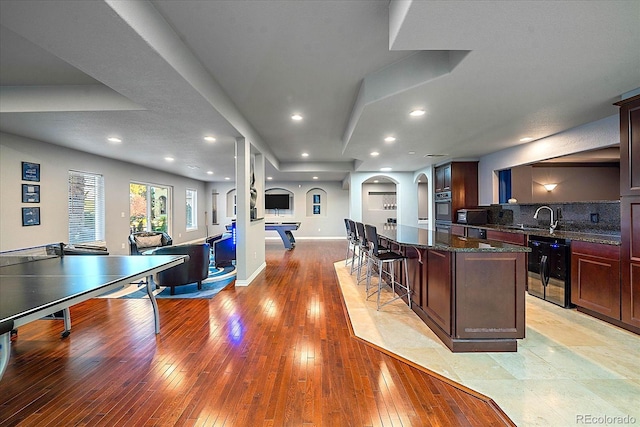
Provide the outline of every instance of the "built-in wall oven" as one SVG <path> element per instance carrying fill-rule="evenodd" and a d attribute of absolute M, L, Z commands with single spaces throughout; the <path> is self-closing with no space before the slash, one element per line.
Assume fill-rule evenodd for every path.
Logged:
<path fill-rule="evenodd" d="M 570 306 L 570 243 L 564 239 L 544 236 L 530 236 L 528 245 L 531 249 L 528 258 L 528 293 L 565 308 Z"/>
<path fill-rule="evenodd" d="M 452 222 L 453 218 L 452 206 L 451 199 L 451 191 L 441 192 L 435 193 L 435 216 L 436 221 L 443 222 Z"/>

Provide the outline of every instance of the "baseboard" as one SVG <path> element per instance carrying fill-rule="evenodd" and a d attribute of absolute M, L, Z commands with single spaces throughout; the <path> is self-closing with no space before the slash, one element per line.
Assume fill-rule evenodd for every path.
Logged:
<path fill-rule="evenodd" d="M 266 268 L 266 262 L 263 262 L 254 272 L 248 279 L 244 280 L 239 280 L 236 276 L 235 286 L 249 286 L 254 279 Z"/>

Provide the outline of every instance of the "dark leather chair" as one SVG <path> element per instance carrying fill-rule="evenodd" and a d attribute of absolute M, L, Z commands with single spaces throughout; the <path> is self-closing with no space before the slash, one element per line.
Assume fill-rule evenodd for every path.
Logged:
<path fill-rule="evenodd" d="M 140 255 L 142 252 L 154 249 L 160 247 L 168 246 L 172 245 L 172 239 L 166 232 L 152 231 L 151 232 L 146 231 L 142 232 L 137 232 L 129 234 L 130 255 Z"/>
<path fill-rule="evenodd" d="M 236 259 L 236 247 L 233 241 L 233 237 L 230 235 L 222 238 L 214 242 L 214 256 L 215 264 L 216 268 L 231 266 Z"/>
<path fill-rule="evenodd" d="M 202 288 L 202 281 L 207 278 L 209 274 L 210 254 L 210 246 L 206 243 L 160 247 L 154 250 L 152 255 L 188 255 L 190 258 L 183 263 L 171 268 L 158 273 L 154 276 L 154 280 L 157 286 L 171 287 L 170 295 L 174 295 L 176 286 L 186 285 L 197 282 L 197 286 L 199 290 Z"/>

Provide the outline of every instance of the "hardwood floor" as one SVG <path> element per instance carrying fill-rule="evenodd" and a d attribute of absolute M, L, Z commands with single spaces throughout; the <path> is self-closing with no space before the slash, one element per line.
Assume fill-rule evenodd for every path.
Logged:
<path fill-rule="evenodd" d="M 332 263 L 344 256 L 346 241 L 302 241 L 291 252 L 284 251 L 281 244 L 267 242 L 267 269 L 248 287 L 229 287 L 210 300 L 158 300 L 161 316 L 161 335 L 154 336 L 150 303 L 145 300 L 119 299 L 94 299 L 71 308 L 73 331 L 69 338 L 60 340 L 61 322 L 42 320 L 20 327 L 18 340 L 13 343 L 10 363 L 0 385 L 0 426 L 80 425 L 281 426 L 469 426 L 510 425 L 509 421 L 493 403 L 461 387 L 455 387 L 352 337 Z"/>

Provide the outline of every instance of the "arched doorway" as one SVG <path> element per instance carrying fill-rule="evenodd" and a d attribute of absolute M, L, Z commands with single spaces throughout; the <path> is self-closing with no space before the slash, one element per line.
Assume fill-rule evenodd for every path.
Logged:
<path fill-rule="evenodd" d="M 384 176 L 375 176 L 365 180 L 362 184 L 362 222 L 370 224 L 392 224 L 397 222 L 397 183 L 388 177 Z"/>
<path fill-rule="evenodd" d="M 423 172 L 416 177 L 417 183 L 417 190 L 418 212 L 418 224 L 428 224 L 429 218 L 429 185 L 427 176 Z"/>

